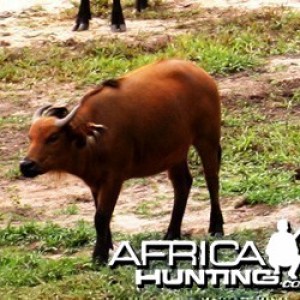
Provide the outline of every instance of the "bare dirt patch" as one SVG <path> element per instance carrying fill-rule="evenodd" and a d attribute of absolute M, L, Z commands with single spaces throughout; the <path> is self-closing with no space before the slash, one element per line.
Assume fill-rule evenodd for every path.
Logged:
<path fill-rule="evenodd" d="M 300 113 L 300 109 L 287 110 L 288 104 L 283 104 L 282 99 L 288 100 L 293 98 L 297 92 L 299 94 L 300 82 L 300 57 L 281 56 L 270 59 L 269 63 L 259 75 L 256 73 L 243 73 L 227 77 L 223 79 L 219 80 L 219 87 L 223 100 L 224 107 L 235 107 L 238 100 L 242 100 L 252 104 L 260 105 L 261 109 L 265 114 L 270 116 L 274 119 L 278 119 L 285 120 L 288 115 L 290 120 L 295 120 L 299 119 Z"/>
<path fill-rule="evenodd" d="M 9 189 L 7 182 L 1 182 L 0 191 L 2 222 L 2 226 L 13 224 L 17 225 L 30 220 L 41 222 L 52 221 L 68 228 L 81 219 L 92 223 L 94 212 L 94 205 L 88 189 L 77 179 L 69 176 L 62 181 L 52 181 L 47 177 L 42 177 L 33 181 L 15 181 Z M 140 233 L 146 230 L 164 232 L 167 228 L 173 203 L 171 186 L 165 173 L 149 179 L 145 185 L 136 185 L 125 187 L 122 192 L 115 210 L 112 226 L 113 230 L 125 233 Z M 281 218 L 287 218 L 296 227 L 300 227 L 299 214 L 299 204 L 294 204 L 272 207 L 265 205 L 236 205 L 242 200 L 239 198 L 222 198 L 221 203 L 225 220 L 225 233 L 232 233 L 239 230 L 248 229 L 270 228 Z M 185 234 L 205 234 L 208 230 L 210 207 L 208 200 L 199 200 L 199 194 L 205 195 L 207 191 L 193 188 L 189 201 L 183 224 L 183 230 Z M 136 213 L 138 207 L 143 203 L 153 203 L 155 208 L 151 208 L 150 215 L 141 216 Z M 75 214 L 66 214 L 66 207 L 71 204 L 77 206 L 79 212 Z M 151 214 L 155 214 L 154 218 Z"/>

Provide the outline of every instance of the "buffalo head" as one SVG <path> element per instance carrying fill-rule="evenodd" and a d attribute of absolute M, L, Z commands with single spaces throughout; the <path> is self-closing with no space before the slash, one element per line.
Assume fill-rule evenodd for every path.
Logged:
<path fill-rule="evenodd" d="M 28 137 L 30 141 L 29 149 L 27 155 L 20 163 L 20 169 L 22 174 L 26 177 L 35 177 L 50 171 L 65 171 L 66 165 L 73 163 L 70 156 L 73 147 L 82 148 L 86 145 L 87 136 L 92 135 L 96 132 L 106 127 L 90 123 L 85 124 L 84 128 L 75 128 L 71 124 L 80 106 L 78 105 L 70 112 L 64 107 L 52 107 L 51 105 L 47 105 L 40 108 L 34 113 Z"/>

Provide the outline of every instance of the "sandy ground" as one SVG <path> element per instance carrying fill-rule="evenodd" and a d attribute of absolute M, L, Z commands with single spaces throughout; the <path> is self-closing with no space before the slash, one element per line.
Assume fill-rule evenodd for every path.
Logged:
<path fill-rule="evenodd" d="M 94 208 L 89 191 L 86 186 L 74 177 L 68 176 L 60 180 L 54 180 L 46 175 L 33 180 L 0 181 L 0 226 L 5 226 L 10 223 L 17 224 L 30 220 L 34 220 L 43 222 L 54 221 L 64 226 L 71 226 L 77 221 L 83 219 L 89 222 L 93 220 Z M 73 20 L 61 20 L 53 15 L 69 6 L 69 1 L 23 0 L 0 0 L 0 47 L 21 47 L 33 45 L 37 46 L 47 41 L 67 41 L 71 39 L 83 41 L 112 35 L 109 29 L 108 20 L 93 19 L 90 31 L 86 32 L 75 33 L 70 30 L 73 24 Z M 143 180 L 135 181 L 125 185 L 116 208 L 112 224 L 113 230 L 134 233 L 148 231 L 163 231 L 167 228 L 172 207 L 173 191 L 165 173 Z M 300 58 L 279 57 L 272 60 L 264 73 L 260 74 L 260 78 L 251 78 L 245 74 L 240 74 L 218 81 L 222 96 L 225 100 L 239 96 L 258 98 L 263 96 L 270 87 L 269 82 L 285 83 L 300 86 Z M 221 198 L 225 221 L 225 231 L 229 233 L 243 229 L 254 229 L 274 226 L 279 218 L 288 218 L 296 228 L 300 227 L 299 204 L 284 205 L 275 207 L 263 205 L 250 206 L 243 204 L 243 197 L 238 198 Z M 183 230 L 187 233 L 198 234 L 207 232 L 210 206 L 206 189 L 193 188 L 188 204 L 183 226 Z M 176 24 L 176 20 L 131 20 L 127 22 L 128 32 L 118 35 L 127 38 L 137 36 L 147 28 L 155 38 L 164 38 L 168 34 L 173 34 L 173 29 Z M 41 84 L 30 91 L 20 87 L 15 89 L 16 96 L 23 97 L 26 104 L 26 112 L 30 113 L 34 107 L 38 106 L 55 96 L 51 87 Z M 284 5 L 300 8 L 300 1 L 257 1 L 214 0 L 197 2 L 201 5 L 214 6 L 239 6 L 245 8 L 255 8 L 266 5 Z M 0 144 L 0 153 L 13 149 L 16 153 L 19 147 L 25 148 L 25 143 L 7 144 L 7 139 L 4 131 Z M 72 84 L 60 86 L 60 93 L 65 101 L 75 96 Z M 13 105 L 0 101 L 0 116 L 10 114 L 14 109 Z M 47 11 L 41 11 L 38 15 L 30 8 L 39 4 Z M 78 211 L 73 214 L 66 213 L 66 207 L 77 206 Z M 6 91 L 0 91 L 0 99 L 5 99 Z M 149 211 L 142 216 L 140 211 Z M 241 84 L 246 88 L 240 89 Z M 182 5 L 178 1 L 175 5 Z M 20 139 L 25 139 L 24 134 Z"/>

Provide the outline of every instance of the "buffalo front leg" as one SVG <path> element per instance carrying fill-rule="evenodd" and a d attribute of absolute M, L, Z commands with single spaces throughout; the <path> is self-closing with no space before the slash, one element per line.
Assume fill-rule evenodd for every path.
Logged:
<path fill-rule="evenodd" d="M 73 31 L 79 31 L 88 30 L 89 26 L 89 22 L 91 18 L 90 1 L 91 0 L 81 0 L 77 17 L 76 22 L 76 23 L 73 28 Z"/>
<path fill-rule="evenodd" d="M 107 181 L 101 188 L 97 196 L 97 201 L 95 218 L 96 238 L 96 243 L 93 254 L 93 261 L 96 263 L 103 264 L 107 263 L 109 254 L 109 249 L 112 249 L 113 247 L 110 228 L 110 223 L 114 208 L 120 192 L 122 184 L 122 182 L 118 181 Z"/>
<path fill-rule="evenodd" d="M 211 206 L 210 220 L 209 233 L 216 236 L 224 234 L 223 229 L 223 218 L 219 201 L 219 172 L 221 160 L 221 146 L 216 142 L 207 141 L 203 141 L 194 145 L 201 158 L 204 170 L 205 177 L 210 196 Z"/>
<path fill-rule="evenodd" d="M 113 5 L 111 19 L 111 28 L 113 32 L 121 32 L 126 31 L 125 19 L 124 18 L 123 14 L 120 0 L 113 0 Z"/>
<path fill-rule="evenodd" d="M 192 184 L 192 177 L 189 171 L 187 161 L 185 161 L 168 170 L 169 177 L 172 183 L 174 190 L 174 204 L 172 214 L 171 221 L 169 225 L 165 239 L 171 240 L 176 239 L 180 239 L 181 235 L 181 226 L 183 217 L 185 210 L 188 197 Z"/>

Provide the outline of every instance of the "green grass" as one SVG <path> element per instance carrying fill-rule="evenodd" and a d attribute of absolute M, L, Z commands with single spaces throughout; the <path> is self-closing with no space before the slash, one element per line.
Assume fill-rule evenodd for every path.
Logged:
<path fill-rule="evenodd" d="M 300 106 L 300 89 L 295 89 L 290 100 L 287 103 L 287 108 L 291 108 L 294 107 L 299 108 Z"/>
<path fill-rule="evenodd" d="M 195 61 L 210 73 L 222 75 L 250 69 L 261 65 L 266 57 L 270 55 L 292 53 L 297 53 L 299 49 L 299 33 L 300 22 L 299 14 L 292 11 L 281 9 L 250 13 L 246 13 L 239 17 L 229 19 L 222 17 L 216 22 L 199 19 L 198 27 L 202 30 L 191 30 L 191 33 L 179 36 L 172 41 L 154 50 L 150 47 L 144 47 L 143 42 L 138 45 L 132 45 L 119 39 L 100 42 L 89 42 L 68 48 L 65 44 L 49 45 L 34 52 L 27 48 L 18 51 L 8 50 L 0 50 L 0 81 L 7 83 L 17 83 L 25 80 L 29 85 L 42 78 L 50 78 L 60 82 L 74 81 L 81 85 L 83 84 L 96 83 L 108 77 L 115 77 L 128 71 L 148 63 L 164 58 L 176 57 Z"/>
<path fill-rule="evenodd" d="M 21 130 L 25 128 L 28 124 L 29 119 L 28 118 L 21 115 L 17 116 L 12 116 L 0 117 L 0 129 L 2 129 L 9 128 L 9 129 L 13 128 L 19 130 Z"/>
<path fill-rule="evenodd" d="M 223 144 L 224 146 L 222 172 L 222 191 L 223 195 L 231 195 L 240 194 L 244 195 L 249 203 L 266 203 L 271 204 L 286 203 L 300 200 L 300 185 L 292 180 L 294 171 L 300 163 L 299 152 L 300 154 L 300 146 L 298 142 L 300 138 L 300 126 L 298 121 L 290 119 L 287 111 L 281 117 L 282 120 L 271 120 L 264 115 L 255 112 L 254 106 L 229 113 L 224 116 Z"/>
<path fill-rule="evenodd" d="M 75 204 L 70 204 L 65 208 L 63 209 L 58 211 L 57 214 L 60 215 L 75 215 L 79 214 L 79 207 Z"/>
<path fill-rule="evenodd" d="M 61 248 L 74 248 L 89 245 L 94 238 L 94 231 L 87 224 L 83 222 L 79 222 L 75 228 L 62 228 L 57 225 L 51 223 L 44 226 L 40 227 L 33 223 L 31 225 L 30 223 L 20 227 L 9 227 L 4 229 L 0 229 L 0 246 L 8 246 L 28 245 L 34 242 L 40 241 L 39 242 L 38 250 L 42 252 L 53 252 L 57 251 Z"/>
<path fill-rule="evenodd" d="M 160 197 L 162 198 L 158 199 L 147 201 L 146 200 L 139 202 L 137 206 L 134 211 L 135 214 L 141 216 L 139 217 L 151 218 L 160 216 L 167 215 L 170 213 L 165 209 L 161 209 L 165 207 L 164 201 L 164 197 Z"/>
<path fill-rule="evenodd" d="M 245 102 L 236 102 L 234 107 L 223 108 L 223 130 L 222 139 L 223 151 L 221 171 L 221 193 L 222 197 L 243 195 L 249 204 L 265 203 L 270 205 L 283 204 L 300 201 L 300 188 L 299 183 L 293 180 L 293 176 L 300 163 L 300 147 L 299 143 L 300 135 L 300 125 L 297 119 L 289 117 L 290 107 L 285 108 L 283 112 L 278 116 L 269 117 L 263 113 L 264 105 L 268 105 L 273 100 L 267 97 L 263 99 L 259 105 L 248 104 Z M 200 161 L 194 150 L 190 151 L 191 168 L 196 179 L 194 182 L 195 186 L 205 187 L 203 176 L 199 176 Z"/>
<path fill-rule="evenodd" d="M 4 178 L 11 180 L 17 179 L 20 178 L 21 174 L 19 166 L 19 165 L 20 164 L 16 165 L 8 169 L 4 174 Z M 0 172 L 0 176 L 1 178 L 1 174 Z"/>
<path fill-rule="evenodd" d="M 63 277 L 73 275 L 78 273 L 85 269 L 91 268 L 89 261 L 78 258 L 70 258 L 50 259 L 44 259 L 41 255 L 34 252 L 11 248 L 5 248 L 0 251 L 0 287 L 9 286 L 19 287 L 24 286 L 34 286 L 48 282 L 62 279 Z"/>
<path fill-rule="evenodd" d="M 254 297 L 268 295 L 273 291 L 267 290 L 255 290 L 214 288 L 200 289 L 196 287 L 178 290 L 160 289 L 151 286 L 147 286 L 141 290 L 136 289 L 134 282 L 134 267 L 125 266 L 112 269 L 108 267 L 96 268 L 92 265 L 90 260 L 91 244 L 94 239 L 93 228 L 83 222 L 71 229 L 62 228 L 56 225 L 50 224 L 43 226 L 36 224 L 27 224 L 20 227 L 9 227 L 0 230 L 0 295 L 1 299 L 109 299 L 136 299 L 140 297 L 144 299 L 168 299 L 183 298 L 195 299 L 200 297 L 233 297 L 237 300 L 241 297 Z M 271 233 L 261 231 L 253 232 L 245 231 L 226 238 L 233 239 L 242 244 L 248 240 L 257 241 L 257 245 L 263 249 Z M 131 235 L 114 234 L 115 240 L 130 240 L 135 249 L 139 249 L 142 240 L 158 239 L 162 237 L 161 233 L 150 233 Z M 52 244 L 60 250 L 55 257 L 50 255 L 33 246 L 39 241 L 52 240 Z M 224 252 L 222 259 L 226 260 L 232 257 Z M 194 237 L 197 242 L 208 238 L 206 237 Z M 82 243 L 81 235 L 87 237 L 87 243 Z M 58 241 L 57 236 L 61 237 Z M 154 264 L 152 268 L 158 265 Z M 68 253 L 72 253 L 71 257 Z"/>

